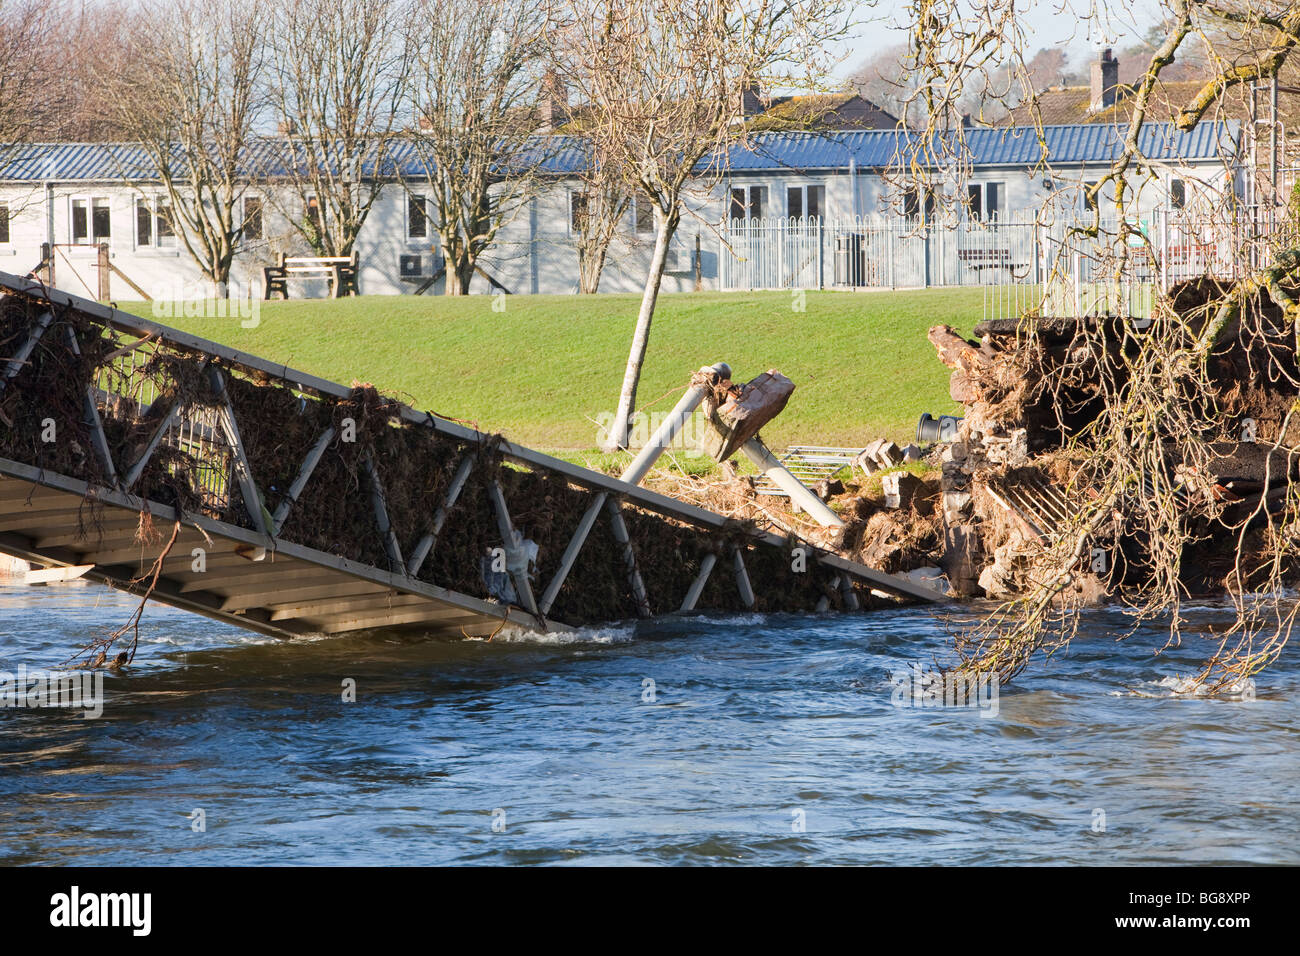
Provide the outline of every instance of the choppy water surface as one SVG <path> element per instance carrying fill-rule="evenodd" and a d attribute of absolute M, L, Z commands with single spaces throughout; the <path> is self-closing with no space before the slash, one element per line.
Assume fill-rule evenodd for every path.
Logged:
<path fill-rule="evenodd" d="M 106 680 L 105 710 L 97 721 L 60 711 L 0 710 L 0 863 L 174 864 L 705 863 L 1300 863 L 1300 649 L 1260 680 L 1255 701 L 1175 700 L 1166 685 L 1192 670 L 1207 646 L 1195 638 L 1157 658 L 1153 632 L 1116 645 L 1117 611 L 1093 611 L 1073 649 L 1001 691 L 997 717 L 982 718 L 978 709 L 897 708 L 889 675 L 944 651 L 944 632 L 927 610 L 842 617 L 739 617 L 685 620 L 556 640 L 436 642 L 385 633 L 281 644 L 164 607 L 148 609 L 136 665 Z M 0 588 L 0 670 L 55 665 L 90 634 L 125 621 L 135 602 L 101 587 Z M 356 680 L 357 702 L 342 702 L 344 679 Z M 202 808 L 207 830 L 194 833 L 190 814 Z M 1206 625 L 1223 616 L 1206 607 Z"/>

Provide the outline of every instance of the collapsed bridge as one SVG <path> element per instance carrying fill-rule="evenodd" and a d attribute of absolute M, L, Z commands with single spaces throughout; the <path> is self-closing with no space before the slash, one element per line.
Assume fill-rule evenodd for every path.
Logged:
<path fill-rule="evenodd" d="M 579 467 L 382 396 L 366 384 L 340 385 L 45 286 L 37 281 L 0 272 L 0 551 L 45 568 L 69 568 L 89 579 L 278 638 L 394 627 L 447 635 L 490 635 L 506 624 L 539 632 L 692 611 L 853 611 L 903 601 L 940 601 L 934 590 L 729 519 L 614 477 Z"/>

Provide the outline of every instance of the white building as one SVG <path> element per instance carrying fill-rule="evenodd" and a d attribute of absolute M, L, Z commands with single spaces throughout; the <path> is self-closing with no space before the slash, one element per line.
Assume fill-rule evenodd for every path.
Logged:
<path fill-rule="evenodd" d="M 700 182 L 674 241 L 663 291 L 738 287 L 951 284 L 972 281 L 970 270 L 929 267 L 885 280 L 899 253 L 866 237 L 869 224 L 915 234 L 919 225 L 961 265 L 987 261 L 960 254 L 958 234 L 1050 214 L 1067 219 L 1087 211 L 1082 184 L 1096 182 L 1108 171 L 1125 133 L 1112 125 L 1046 126 L 1042 144 L 1033 128 L 968 129 L 964 177 L 945 169 L 926 169 L 926 185 L 906 183 L 888 172 L 915 140 L 895 129 L 756 133 L 747 148 L 732 151 L 722 177 Z M 138 150 L 118 144 L 50 144 L 10 147 L 0 162 L 0 271 L 26 273 L 41 263 L 43 246 L 53 247 L 55 285 L 78 294 L 99 294 L 99 245 L 108 245 L 113 300 L 176 295 L 172 290 L 199 282 L 200 272 L 168 225 L 165 190 L 147 177 L 122 173 L 140 167 Z M 493 281 L 476 277 L 474 292 L 565 293 L 577 292 L 574 198 L 581 188 L 575 174 L 582 150 L 561 148 L 547 167 L 548 184 L 513 218 L 481 265 Z M 1185 134 L 1166 124 L 1150 124 L 1142 130 L 1141 150 L 1152 169 L 1132 177 L 1140 216 L 1222 209 L 1240 192 L 1241 130 L 1236 123 L 1206 123 Z M 386 182 L 357 241 L 360 291 L 365 294 L 410 294 L 426 284 L 442 264 L 433 231 L 419 214 L 419 175 L 405 159 L 406 182 Z M 304 215 L 282 186 L 252 181 L 244 200 L 248 224 L 231 278 L 240 283 L 260 283 L 261 271 L 282 253 L 303 254 L 306 248 L 284 217 Z M 651 218 L 633 204 L 607 258 L 600 291 L 637 291 L 643 284 L 653 242 Z M 961 199 L 957 213 L 934 201 L 930 189 Z M 324 282 L 306 282 L 292 294 L 324 294 Z M 767 256 L 781 267 L 754 272 Z M 441 280 L 425 291 L 441 292 Z"/>

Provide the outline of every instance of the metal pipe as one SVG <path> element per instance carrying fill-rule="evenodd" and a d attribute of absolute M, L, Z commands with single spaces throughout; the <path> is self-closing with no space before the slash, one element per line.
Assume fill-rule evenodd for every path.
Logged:
<path fill-rule="evenodd" d="M 667 449 L 704 399 L 707 390 L 704 386 L 694 385 L 688 389 L 664 422 L 659 427 L 620 477 L 620 481 L 637 486 L 663 453 Z M 723 379 L 730 379 L 731 369 L 726 363 L 720 362 L 710 367 L 702 367 L 701 372 L 708 373 Z"/>
<path fill-rule="evenodd" d="M 843 527 L 844 521 L 809 489 L 799 481 L 756 436 L 740 446 L 746 456 L 760 471 L 774 482 L 823 527 Z"/>

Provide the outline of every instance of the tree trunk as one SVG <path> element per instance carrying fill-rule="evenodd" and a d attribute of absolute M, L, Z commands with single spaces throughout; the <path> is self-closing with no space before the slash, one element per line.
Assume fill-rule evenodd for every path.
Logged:
<path fill-rule="evenodd" d="M 470 294 L 470 288 L 475 270 L 475 261 L 463 256 L 453 267 L 449 261 L 446 274 L 445 294 L 451 296 L 462 296 Z"/>
<path fill-rule="evenodd" d="M 668 248 L 679 221 L 680 214 L 674 201 L 672 214 L 665 216 L 656 208 L 658 231 L 626 369 L 617 413 L 604 448 L 606 452 L 627 448 L 631 419 L 633 415 L 641 370 L 647 349 L 649 332 L 666 263 Z"/>
<path fill-rule="evenodd" d="M 600 280 L 603 270 L 607 246 L 603 246 L 598 249 L 580 253 L 580 294 L 595 294 L 598 290 Z"/>

